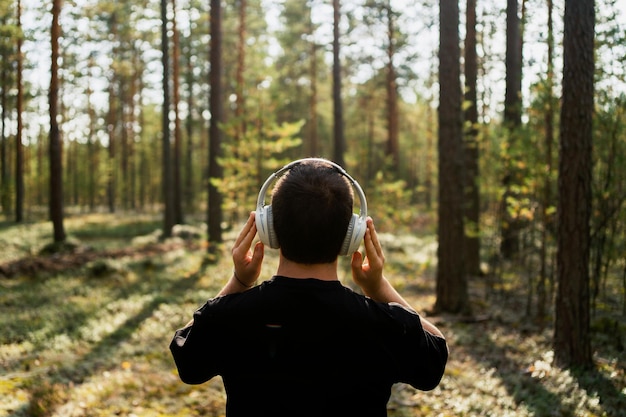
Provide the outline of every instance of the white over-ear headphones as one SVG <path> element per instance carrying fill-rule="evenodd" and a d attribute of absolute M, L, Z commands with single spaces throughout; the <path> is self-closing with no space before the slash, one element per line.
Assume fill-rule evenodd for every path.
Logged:
<path fill-rule="evenodd" d="M 294 161 L 269 176 L 261 188 L 258 196 L 255 219 L 258 234 L 261 241 L 266 245 L 275 249 L 279 248 L 279 244 L 274 230 L 272 210 L 271 205 L 265 205 L 265 199 L 267 191 L 272 183 L 286 173 L 290 169 L 304 161 L 319 161 L 333 166 L 337 171 L 348 179 L 356 193 L 360 202 L 360 210 L 358 216 L 354 212 L 349 223 L 346 235 L 341 248 L 340 255 L 350 255 L 357 251 L 364 236 L 366 230 L 367 208 L 367 202 L 363 191 L 358 182 L 351 177 L 341 166 L 329 160 L 318 158 L 307 158 Z"/>

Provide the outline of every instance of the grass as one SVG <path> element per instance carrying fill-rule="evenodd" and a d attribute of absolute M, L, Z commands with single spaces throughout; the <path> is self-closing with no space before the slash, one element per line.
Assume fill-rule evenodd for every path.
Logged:
<path fill-rule="evenodd" d="M 194 309 L 216 293 L 233 271 L 228 250 L 236 232 L 230 231 L 217 263 L 206 263 L 201 240 L 174 238 L 164 243 L 155 238 L 158 219 L 132 216 L 89 215 L 69 219 L 67 229 L 79 243 L 91 245 L 89 256 L 59 257 L 36 261 L 51 235 L 47 222 L 15 226 L 0 224 L 0 416 L 224 416 L 225 394 L 219 378 L 197 387 L 181 384 L 167 347 L 175 329 L 188 321 Z M 470 322 L 454 317 L 431 317 L 448 337 L 451 349 L 450 361 L 441 385 L 431 392 L 419 392 L 403 384 L 395 385 L 389 405 L 389 416 L 626 416 L 626 355 L 619 348 L 619 325 L 594 326 L 595 370 L 583 372 L 561 369 L 552 364 L 551 327 L 540 328 L 524 316 L 525 296 L 511 283 L 506 292 L 488 292 L 477 279 L 471 283 L 473 304 L 485 320 Z M 434 303 L 435 236 L 428 235 L 420 237 L 383 234 L 381 238 L 387 254 L 388 276 L 419 311 L 427 311 Z M 268 251 L 263 276 L 270 276 L 277 262 L 275 251 Z M 348 262 L 341 260 L 342 280 L 350 286 Z M 2 277 L 2 266 L 13 264 L 10 275 Z M 515 283 L 514 276 L 504 278 Z"/>

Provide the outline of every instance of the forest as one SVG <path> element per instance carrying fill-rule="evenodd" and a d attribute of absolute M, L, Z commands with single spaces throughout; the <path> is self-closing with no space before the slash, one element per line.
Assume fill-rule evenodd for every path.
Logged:
<path fill-rule="evenodd" d="M 325 157 L 344 167 L 363 187 L 387 256 L 387 275 L 415 308 L 438 325 L 447 336 L 452 354 L 441 386 L 428 393 L 398 384 L 387 407 L 389 416 L 626 416 L 626 3 L 622 0 L 450 0 L 414 2 L 407 0 L 147 0 L 142 2 L 89 0 L 0 0 L 0 416 L 156 416 L 223 415 L 226 395 L 219 379 L 195 388 L 181 384 L 167 347 L 174 330 L 187 322 L 192 311 L 216 293 L 233 272 L 229 251 L 267 176 L 295 158 Z M 268 252 L 263 272 L 270 277 L 278 255 Z M 341 259 L 344 285 L 351 286 L 349 263 Z"/>

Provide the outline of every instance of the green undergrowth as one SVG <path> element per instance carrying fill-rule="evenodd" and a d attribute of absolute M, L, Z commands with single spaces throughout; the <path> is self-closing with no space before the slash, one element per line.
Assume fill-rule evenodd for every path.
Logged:
<path fill-rule="evenodd" d="M 224 416 L 225 394 L 219 377 L 198 387 L 180 383 L 168 347 L 174 330 L 186 323 L 195 309 L 218 291 L 233 271 L 229 251 L 236 231 L 225 233 L 226 243 L 218 249 L 219 256 L 208 262 L 201 232 L 165 241 L 151 238 L 159 224 L 149 218 L 123 218 L 101 215 L 75 219 L 68 227 L 79 246 L 87 244 L 99 250 L 101 255 L 53 272 L 37 271 L 0 278 L 0 416 Z M 421 392 L 402 384 L 395 385 L 389 405 L 389 416 L 626 416 L 626 385 L 624 352 L 611 342 L 611 330 L 600 328 L 594 332 L 596 370 L 583 372 L 560 369 L 553 364 L 550 326 L 541 328 L 524 317 L 523 297 L 511 292 L 499 292 L 486 297 L 482 278 L 471 282 L 473 305 L 482 318 L 474 320 L 446 316 L 430 317 L 448 337 L 452 355 L 441 385 L 431 392 Z M 381 238 L 387 257 L 389 278 L 419 311 L 428 311 L 434 302 L 434 264 L 436 243 L 435 236 L 396 236 L 382 233 Z M 2 227 L 0 265 L 38 256 L 50 234 L 47 223 Z M 276 252 L 268 250 L 262 276 L 271 276 L 277 262 Z M 348 260 L 340 260 L 343 283 L 351 286 Z M 128 250 L 113 257 L 107 250 L 122 247 Z M 349 359 L 349 351 L 337 353 Z"/>

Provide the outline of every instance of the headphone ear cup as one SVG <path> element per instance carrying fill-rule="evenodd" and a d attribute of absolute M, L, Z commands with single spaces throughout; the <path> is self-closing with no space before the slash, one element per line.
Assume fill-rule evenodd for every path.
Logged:
<path fill-rule="evenodd" d="M 268 204 L 267 209 L 267 213 L 268 235 L 268 239 L 270 248 L 274 249 L 278 249 L 280 246 L 276 234 L 274 226 L 273 217 L 273 213 L 272 206 Z"/>
<path fill-rule="evenodd" d="M 270 204 L 256 210 L 255 220 L 257 228 L 257 232 L 261 241 L 266 245 L 276 250 L 279 246 L 274 228 L 273 221 L 272 208 Z"/>
<path fill-rule="evenodd" d="M 349 223 L 346 235 L 341 248 L 340 255 L 344 256 L 351 255 L 358 250 L 365 233 L 366 227 L 365 228 L 366 222 L 362 218 L 355 214 L 353 214 Z"/>

